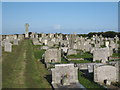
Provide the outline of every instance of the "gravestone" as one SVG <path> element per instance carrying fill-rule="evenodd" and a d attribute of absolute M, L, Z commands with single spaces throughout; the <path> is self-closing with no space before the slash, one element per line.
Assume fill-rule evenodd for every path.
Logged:
<path fill-rule="evenodd" d="M 13 43 L 14 45 L 18 45 L 18 39 L 14 39 Z"/>
<path fill-rule="evenodd" d="M 54 42 L 52 41 L 48 41 L 47 44 L 49 47 L 53 47 L 54 46 Z"/>
<path fill-rule="evenodd" d="M 42 38 L 41 41 L 42 44 L 43 42 L 43 45 L 47 45 L 48 41 L 48 39 L 46 38 Z"/>
<path fill-rule="evenodd" d="M 88 65 L 88 72 L 91 73 L 93 72 L 93 69 L 94 65 Z"/>
<path fill-rule="evenodd" d="M 74 47 L 74 43 L 76 39 L 76 34 L 70 34 L 69 41 L 70 48 L 73 49 Z"/>
<path fill-rule="evenodd" d="M 90 51 L 91 46 L 92 45 L 87 42 L 85 42 L 84 45 L 84 50 L 86 51 Z"/>
<path fill-rule="evenodd" d="M 113 82 L 117 82 L 117 70 L 115 66 L 109 65 L 94 65 L 94 81 L 99 83 L 106 84 L 106 82 L 110 82 L 108 81 Z"/>
<path fill-rule="evenodd" d="M 45 63 L 50 62 L 50 63 L 61 62 L 61 50 L 56 48 L 49 48 L 51 49 L 47 49 L 45 52 Z"/>
<path fill-rule="evenodd" d="M 73 83 L 79 83 L 78 78 L 78 67 L 74 67 L 74 64 L 57 64 L 54 66 L 56 67 L 51 69 L 52 73 L 52 84 L 54 88 L 59 88 L 59 86 L 67 86 L 72 84 Z"/>
<path fill-rule="evenodd" d="M 109 41 L 106 41 L 105 44 L 106 47 L 109 47 Z"/>
<path fill-rule="evenodd" d="M 17 35 L 13 35 L 12 39 L 13 37 L 13 39 L 17 39 Z"/>
<path fill-rule="evenodd" d="M 18 36 L 19 41 L 20 40 L 24 39 L 24 35 L 20 34 Z"/>
<path fill-rule="evenodd" d="M 77 53 L 78 52 L 74 49 L 68 49 L 67 55 L 76 55 Z"/>
<path fill-rule="evenodd" d="M 8 52 L 12 52 L 12 44 L 11 43 L 5 42 L 4 51 Z"/>
<path fill-rule="evenodd" d="M 115 43 L 117 43 L 119 41 L 119 37 L 117 35 L 113 38 L 115 38 Z"/>
<path fill-rule="evenodd" d="M 50 48 L 47 46 L 40 46 L 42 47 L 40 48 L 46 50 Z"/>
<path fill-rule="evenodd" d="M 67 53 L 68 49 L 68 47 L 61 47 L 62 52 Z"/>
<path fill-rule="evenodd" d="M 33 45 L 42 45 L 37 38 L 35 38 L 31 41 L 33 41 Z"/>
<path fill-rule="evenodd" d="M 36 32 L 35 37 L 36 38 L 38 38 L 38 34 Z"/>
<path fill-rule="evenodd" d="M 113 42 L 115 41 L 110 41 L 110 48 L 111 46 L 114 50 L 116 47 L 115 48 L 116 44 Z"/>
<path fill-rule="evenodd" d="M 96 60 L 103 62 L 101 63 L 106 63 L 108 60 L 108 49 L 106 48 L 96 48 L 95 50 L 94 48 L 93 55 L 93 61 L 98 61 Z"/>

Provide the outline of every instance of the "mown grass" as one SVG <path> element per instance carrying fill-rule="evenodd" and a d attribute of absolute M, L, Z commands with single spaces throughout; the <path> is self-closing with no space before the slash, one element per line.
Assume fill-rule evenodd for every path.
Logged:
<path fill-rule="evenodd" d="M 42 46 L 38 45 L 36 46 L 32 45 L 33 47 L 33 53 L 35 54 L 33 54 L 35 58 L 35 59 L 37 70 L 40 72 L 36 75 L 39 75 L 39 81 L 41 82 L 38 82 L 40 86 L 40 88 L 51 88 L 51 84 L 49 83 L 51 83 L 51 79 L 50 74 L 45 67 L 45 65 L 39 60 L 41 59 L 43 54 L 44 54 L 45 50 L 40 50 L 40 47 Z"/>
<path fill-rule="evenodd" d="M 113 53 L 112 57 L 120 57 L 120 53 Z"/>
<path fill-rule="evenodd" d="M 91 54 L 87 52 L 86 52 L 82 54 L 78 53 L 77 55 L 68 55 L 67 58 L 93 58 L 92 54 Z"/>
<path fill-rule="evenodd" d="M 44 54 L 45 50 L 40 50 L 41 45 L 35 45 L 37 46 L 33 46 L 34 50 L 34 55 L 36 59 L 41 59 L 43 54 Z"/>
<path fill-rule="evenodd" d="M 92 81 L 91 81 L 85 77 L 84 76 L 82 72 L 80 71 L 78 71 L 78 79 L 81 84 L 88 89 L 93 88 L 93 89 L 97 89 L 98 90 L 100 88 L 100 90 L 102 89 L 103 90 L 104 90 L 104 88 L 96 83 Z"/>
<path fill-rule="evenodd" d="M 91 63 L 91 61 L 87 60 L 72 60 L 69 62 L 78 63 Z"/>
<path fill-rule="evenodd" d="M 3 49 L 2 56 L 2 61 L 3 59 L 2 64 L 2 87 L 5 88 L 21 87 L 24 87 L 24 85 L 20 86 L 18 82 L 14 82 L 17 77 L 18 77 L 19 73 L 19 72 L 21 69 L 21 60 L 23 60 L 23 53 L 21 52 L 24 52 L 24 46 L 23 48 L 24 42 L 24 41 L 21 43 L 19 43 L 19 46 L 12 46 L 12 52 L 4 52 L 4 51 Z"/>
<path fill-rule="evenodd" d="M 70 61 L 66 60 L 63 56 L 61 59 L 61 63 L 64 64 L 70 63 Z"/>

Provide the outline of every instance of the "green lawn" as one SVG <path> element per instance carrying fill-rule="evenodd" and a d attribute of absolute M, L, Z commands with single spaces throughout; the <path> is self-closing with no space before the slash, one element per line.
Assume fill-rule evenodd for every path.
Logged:
<path fill-rule="evenodd" d="M 89 60 L 71 60 L 69 61 L 63 57 L 61 59 L 61 63 L 65 64 L 68 63 L 91 63 L 93 61 Z"/>
<path fill-rule="evenodd" d="M 23 61 L 24 55 L 22 52 L 24 52 L 24 49 L 26 48 L 23 47 L 25 42 L 24 41 L 18 46 L 12 46 L 12 48 L 13 48 L 11 53 L 9 52 L 4 52 L 3 50 L 2 55 L 2 61 L 3 59 L 2 66 L 2 87 L 5 88 L 21 87 L 25 87 L 26 86 L 23 82 L 22 80 L 18 80 L 15 78 L 20 77 L 19 72 L 21 72 L 22 66 L 23 65 L 21 65 Z M 22 86 L 21 84 L 22 82 Z"/>
<path fill-rule="evenodd" d="M 44 52 L 44 50 L 40 50 L 39 48 L 41 48 L 39 46 L 35 46 L 35 48 L 32 44 L 31 41 L 28 41 L 28 46 L 32 48 L 28 48 L 27 51 L 27 55 L 28 61 L 27 59 L 28 62 L 26 63 L 28 63 L 26 68 L 27 70 L 26 69 L 26 74 L 27 78 L 26 76 L 26 82 L 29 82 L 27 83 L 28 87 L 41 88 L 50 88 L 51 87 L 49 83 L 46 79 L 45 77 L 47 76 L 48 72 L 44 66 L 44 64 L 43 64 L 39 61 L 37 60 L 41 59 L 42 55 Z"/>
<path fill-rule="evenodd" d="M 70 63 L 70 61 L 66 60 L 63 56 L 61 59 L 61 63 L 64 64 Z"/>
<path fill-rule="evenodd" d="M 90 81 L 90 80 L 84 77 L 83 73 L 81 71 L 78 71 L 78 78 L 80 83 L 85 87 L 89 89 L 92 88 L 96 90 L 97 89 L 98 90 L 100 88 L 100 90 L 102 89 L 103 90 L 105 89 L 96 83 L 92 81 Z M 95 89 L 95 88 L 97 88 Z"/>
<path fill-rule="evenodd" d="M 91 61 L 87 60 L 72 60 L 69 62 L 78 63 L 91 63 Z"/>
<path fill-rule="evenodd" d="M 41 59 L 43 54 L 44 54 L 45 50 L 40 50 L 41 45 L 32 46 L 34 47 L 34 55 L 36 59 Z"/>
<path fill-rule="evenodd" d="M 82 54 L 78 53 L 77 55 L 68 55 L 67 58 L 93 58 L 92 54 L 91 54 L 87 52 Z"/>
<path fill-rule="evenodd" d="M 120 57 L 120 53 L 113 53 L 112 57 Z"/>

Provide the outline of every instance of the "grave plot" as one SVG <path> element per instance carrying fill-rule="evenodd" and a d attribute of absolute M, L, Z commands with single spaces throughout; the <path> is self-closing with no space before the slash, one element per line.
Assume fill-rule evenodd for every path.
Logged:
<path fill-rule="evenodd" d="M 70 88 L 85 88 L 79 83 L 78 78 L 78 68 L 73 66 L 75 65 L 73 64 L 58 64 L 54 66 L 56 67 L 51 69 L 52 71 L 52 84 L 54 88 L 59 88 L 57 89 L 61 88 L 65 88 L 63 89 L 67 88 L 65 89 Z"/>
<path fill-rule="evenodd" d="M 73 55 L 70 55 L 66 56 L 67 60 L 71 61 L 69 62 L 78 63 L 88 63 L 92 62 L 93 55 L 92 54 L 88 52 L 78 51 L 79 52 L 75 55 L 71 54 Z"/>
<path fill-rule="evenodd" d="M 119 44 L 118 51 L 113 53 L 111 57 L 109 58 L 109 62 L 114 61 L 120 61 L 120 41 L 118 41 L 118 46 Z"/>

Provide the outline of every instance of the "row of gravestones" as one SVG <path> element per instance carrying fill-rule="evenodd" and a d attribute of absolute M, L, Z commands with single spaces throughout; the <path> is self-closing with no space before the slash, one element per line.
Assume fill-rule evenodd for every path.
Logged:
<path fill-rule="evenodd" d="M 45 54 L 45 59 L 46 57 L 45 61 L 46 60 L 45 62 L 52 62 L 49 60 L 53 60 L 50 58 L 55 58 L 54 62 L 60 62 L 61 59 L 58 57 L 61 57 L 61 52 L 67 53 L 67 55 L 74 55 L 72 54 L 76 55 L 78 52 L 74 49 L 69 49 L 66 47 L 62 47 L 58 49 L 57 48 L 51 49 L 50 47 L 50 50 L 48 46 L 42 46 L 41 49 L 46 49 L 47 50 Z M 104 47 L 106 48 L 94 48 L 91 52 L 93 55 L 93 61 L 99 61 L 103 63 L 106 63 L 107 62 L 109 57 L 112 56 L 113 52 L 114 51 L 110 48 Z"/>
<path fill-rule="evenodd" d="M 50 38 L 44 37 L 45 38 L 40 38 L 38 39 L 34 38 L 33 41 L 35 40 L 42 45 L 46 45 L 47 46 L 42 46 L 41 49 L 45 49 L 44 61 L 45 63 L 54 62 L 61 62 L 61 51 L 68 53 L 68 55 L 75 54 L 77 54 L 76 48 L 75 50 L 74 47 L 73 48 L 75 42 L 78 40 L 70 40 L 72 38 L 76 39 L 75 38 L 75 35 L 71 35 L 70 39 L 68 38 L 69 39 L 69 42 L 65 40 L 57 41 L 60 42 L 60 46 L 61 45 L 60 48 L 51 48 L 54 44 L 57 39 L 54 38 L 54 40 Z M 87 38 L 80 37 L 80 45 L 81 45 L 86 48 L 89 48 L 90 44 L 90 43 L 95 44 L 95 47 L 92 47 L 91 51 L 90 49 L 90 52 L 93 53 L 93 61 L 98 60 L 102 60 L 103 63 L 107 63 L 105 62 L 107 61 L 109 56 L 111 56 L 113 52 L 113 49 L 117 48 L 117 42 L 113 41 L 116 40 L 117 39 L 105 38 L 106 39 L 105 46 L 107 47 L 102 48 L 98 45 L 100 44 L 102 45 L 104 44 L 99 38 L 98 36 L 94 36 L 92 39 L 94 40 L 92 41 L 89 39 L 85 39 Z M 76 71 L 77 69 L 77 67 L 74 67 L 74 64 L 57 64 L 56 63 L 55 68 L 52 69 L 52 83 L 53 87 L 60 87 L 58 86 L 62 84 L 65 85 L 70 85 L 70 83 L 78 83 L 78 76 Z M 108 84 L 111 82 L 118 80 L 118 78 L 116 77 L 120 76 L 116 73 L 118 73 L 118 69 L 110 65 L 102 64 L 104 66 L 99 65 L 100 69 L 99 68 L 94 66 L 94 77 L 97 77 L 93 79 L 95 80 L 93 81 L 98 82 L 102 82 L 106 80 Z M 52 41 L 51 42 L 52 45 L 48 45 L 48 41 Z M 89 64 L 88 69 L 89 67 L 89 71 L 92 71 L 93 69 L 92 70 Z M 112 71 L 116 74 L 114 76 L 110 70 L 114 70 Z M 99 74 L 101 73 L 102 76 L 106 78 L 101 78 Z M 89 49 L 82 49 L 89 52 Z M 106 76 L 106 72 L 108 72 L 108 77 Z M 104 71 L 102 74 L 102 69 L 104 69 Z M 103 37 L 101 40 L 104 40 Z M 108 40 L 112 40 L 112 41 L 108 41 Z M 112 43 L 111 45 L 108 43 Z M 61 42 L 63 43 L 62 45 Z M 119 40 L 118 38 L 117 40 Z"/>
<path fill-rule="evenodd" d="M 109 85 L 112 83 L 110 82 L 117 82 L 119 80 L 118 67 L 113 66 L 109 65 L 105 65 L 101 66 L 102 67 L 98 66 L 101 68 L 103 68 L 100 70 L 100 69 L 95 67 L 94 70 L 94 81 L 97 82 L 102 83 L 106 81 L 106 84 Z M 98 60 L 102 60 L 102 63 L 106 63 L 107 60 L 108 62 L 108 58 L 111 54 L 112 56 L 113 51 L 112 53 L 112 48 L 110 53 L 110 48 L 108 47 L 104 48 L 95 48 L 95 50 L 93 52 L 93 61 Z M 76 54 L 75 50 L 72 51 L 72 50 L 72 49 L 68 51 L 70 51 L 69 54 Z M 102 69 L 105 69 L 104 70 L 104 72 L 102 73 Z M 101 78 L 100 75 L 104 77 L 106 78 Z M 106 72 L 110 72 L 108 73 L 106 75 Z M 54 79 L 53 78 L 53 83 L 54 83 Z M 113 72 L 110 71 L 113 70 Z M 90 67 L 89 70 L 91 69 Z M 66 49 L 65 51 L 67 51 Z M 114 75 L 113 73 L 114 71 Z M 97 76 L 96 75 L 97 72 Z M 54 78 L 56 77 L 52 77 Z M 56 80 L 58 81 L 60 80 Z M 58 83 L 60 82 L 56 82 Z M 97 78 L 97 81 L 96 79 Z"/>
<path fill-rule="evenodd" d="M 92 74 L 94 78 L 92 79 L 96 82 L 102 84 L 111 85 L 111 82 L 119 82 L 120 80 L 120 72 L 119 74 L 120 70 L 120 61 L 113 61 L 115 62 L 110 62 L 106 64 L 100 63 L 83 63 L 77 64 L 77 66 L 79 69 L 80 70 L 84 71 L 84 70 L 88 72 L 86 72 L 87 76 L 88 76 Z"/>
<path fill-rule="evenodd" d="M 72 54 L 76 55 L 78 52 L 74 49 L 68 49 L 67 47 L 55 48 L 51 48 L 47 46 L 42 46 L 41 49 L 45 49 L 46 50 L 45 55 L 45 62 L 61 62 L 61 53 L 67 53 L 67 55 L 74 55 Z M 110 48 L 104 47 L 106 48 L 94 48 L 91 52 L 93 55 L 93 61 L 97 61 L 97 60 L 103 63 L 106 63 L 107 62 L 109 57 L 113 54 L 113 50 Z"/>
<path fill-rule="evenodd" d="M 93 73 L 94 77 L 94 81 L 99 83 L 102 84 L 100 83 L 104 84 L 103 83 L 107 85 L 111 85 L 111 82 L 116 82 L 120 81 L 120 72 L 119 74 L 120 70 L 120 64 L 119 62 L 115 62 L 115 64 L 114 65 L 110 63 L 106 63 L 106 65 L 103 61 L 103 63 L 96 63 L 90 64 L 92 63 L 87 63 L 87 67 L 86 65 L 82 66 L 84 64 L 81 64 L 81 67 L 78 69 L 84 68 L 81 70 L 85 69 L 89 69 L 87 70 L 91 73 L 92 71 L 94 74 Z M 77 76 L 72 74 L 72 71 L 71 71 L 67 69 L 71 69 L 66 65 L 68 64 L 57 64 L 53 70 L 52 68 L 52 84 L 55 85 L 53 84 L 57 83 L 55 84 L 60 83 L 61 78 L 59 78 L 63 76 L 61 75 L 65 76 L 63 75 L 68 75 L 69 77 L 69 74 L 73 75 L 73 77 L 77 77 Z M 48 49 L 45 53 L 45 62 L 60 62 L 61 58 L 60 54 L 60 50 L 58 49 Z M 102 57 L 98 57 L 101 58 L 105 58 L 104 56 L 100 56 Z M 105 51 L 104 55 L 106 53 Z M 58 68 L 59 66 L 59 70 Z M 69 80 L 71 80 L 70 78 Z M 68 72 L 69 71 L 71 72 Z"/>
<path fill-rule="evenodd" d="M 2 56 L 2 47 L 4 47 L 4 51 L 7 52 L 12 52 L 12 45 L 18 45 L 18 42 L 24 38 L 21 38 L 20 39 L 20 35 L 22 37 L 20 34 L 19 38 L 17 38 L 17 35 L 5 35 L 7 36 L 3 35 L 0 35 L 0 56 Z"/>
<path fill-rule="evenodd" d="M 11 42 L 10 43 L 8 39 L 7 42 L 5 39 L 4 43 L 4 51 L 7 52 L 12 52 L 12 45 L 16 45 L 18 45 L 18 41 L 19 40 L 15 39 L 13 40 L 13 44 Z"/>
<path fill-rule="evenodd" d="M 115 63 L 115 65 L 102 63 L 93 63 L 93 65 L 90 64 L 92 63 L 88 63 L 88 65 L 82 66 L 83 69 L 86 69 L 87 68 L 90 73 L 93 72 L 94 74 L 93 73 L 94 77 L 94 81 L 100 83 L 104 83 L 104 81 L 106 85 L 110 85 L 112 81 L 113 82 L 118 82 L 120 80 L 119 77 L 120 79 L 119 75 L 120 76 L 119 72 L 120 68 L 119 66 L 120 64 Z M 75 73 L 74 71 L 74 75 L 72 71 L 70 71 L 70 69 L 69 64 L 56 64 L 54 69 L 52 69 L 52 83 L 55 88 L 56 86 L 56 84 L 61 84 L 60 81 L 62 80 L 62 76 L 64 76 L 65 75 L 68 79 L 64 85 L 69 85 L 71 82 L 70 83 L 71 77 L 77 77 L 79 76 L 75 74 L 76 72 Z M 60 49 L 59 49 L 53 48 L 55 49 L 47 49 L 45 53 L 45 61 L 46 63 L 51 62 L 61 62 L 60 59 L 61 61 L 61 56 Z M 73 80 L 74 84 L 75 82 L 78 83 L 78 78 L 77 78 Z M 102 57 L 98 57 L 101 58 L 105 58 L 104 56 L 100 56 Z M 106 53 L 105 51 L 104 55 Z M 81 67 L 79 68 L 80 70 L 81 68 Z M 76 68 L 78 67 L 73 67 Z M 111 71 L 112 69 L 112 73 Z M 106 79 L 106 83 L 105 81 Z M 68 76 L 70 77 L 67 77 Z"/>
<path fill-rule="evenodd" d="M 101 48 L 101 46 L 107 47 L 113 49 L 115 49 L 116 52 L 118 50 L 118 46 L 117 41 L 118 43 L 119 39 L 117 36 L 113 38 L 103 38 L 102 36 L 100 37 L 97 36 L 90 39 L 76 36 L 77 35 L 70 35 L 68 39 L 69 40 L 63 40 L 62 36 L 61 38 L 57 37 L 58 38 L 53 37 L 51 38 L 47 36 L 46 37 L 34 38 L 33 39 L 33 44 L 36 45 L 46 45 L 50 47 L 53 47 L 54 45 L 71 48 L 72 49 L 78 49 L 86 51 L 89 51 L 90 53 L 91 49 L 96 48 Z"/>

